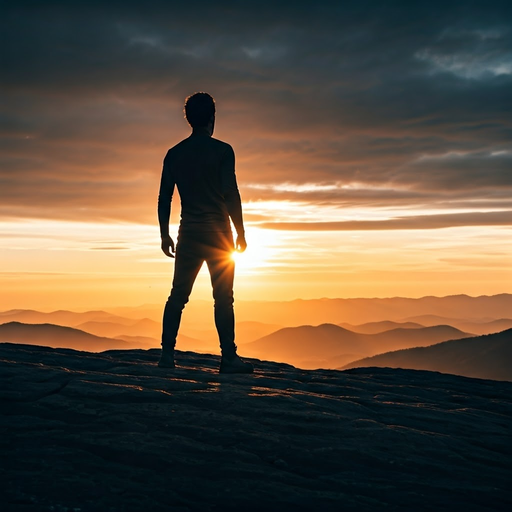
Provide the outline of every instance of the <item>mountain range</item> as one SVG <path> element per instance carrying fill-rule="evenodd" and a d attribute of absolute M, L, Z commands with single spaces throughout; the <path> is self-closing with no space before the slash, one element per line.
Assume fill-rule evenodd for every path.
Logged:
<path fill-rule="evenodd" d="M 457 295 L 442 297 L 405 298 L 401 297 L 383 298 L 357 298 L 353 299 L 331 298 L 285 301 L 236 301 L 235 306 L 237 322 L 260 322 L 282 326 L 318 325 L 326 323 L 341 324 L 345 322 L 354 325 L 372 322 L 390 321 L 397 322 L 416 322 L 425 326 L 444 324 L 448 324 L 466 332 L 478 333 L 474 328 L 458 325 L 453 322 L 469 322 L 476 325 L 481 325 L 491 333 L 497 330 L 512 327 L 503 323 L 512 321 L 512 294 L 498 294 L 500 295 L 471 297 L 466 295 Z M 78 313 L 67 311 L 59 311 L 47 313 L 25 310 L 12 310 L 0 313 L 0 323 L 15 321 L 30 323 L 51 323 L 76 327 L 80 324 L 90 321 L 101 321 L 114 322 L 128 325 L 145 318 L 161 323 L 163 304 L 153 305 L 149 304 L 136 307 L 121 307 Z M 193 300 L 185 308 L 183 316 L 183 327 L 208 330 L 213 328 L 213 301 Z M 491 325 L 487 327 L 482 324 L 498 321 L 503 322 L 499 326 Z M 429 317 L 436 316 L 432 323 L 426 323 Z"/>
<path fill-rule="evenodd" d="M 97 336 L 79 329 L 51 324 L 26 324 L 18 322 L 9 322 L 0 325 L 0 342 L 21 343 L 31 345 L 40 345 L 55 348 L 67 348 L 92 352 L 99 352 L 107 350 L 140 348 L 147 349 L 160 347 L 160 341 L 149 337 L 135 336 L 126 336 L 114 338 Z M 178 340 L 181 350 L 191 350 L 208 352 L 208 348 L 201 341 L 179 334 Z"/>
<path fill-rule="evenodd" d="M 135 345 L 125 340 L 96 336 L 80 330 L 64 326 L 49 324 L 25 324 L 18 322 L 9 322 L 0 325 L 0 342 L 22 343 L 32 345 L 41 345 L 56 348 L 69 348 L 94 352 L 99 352 L 110 349 L 126 349 L 141 345 L 140 342 Z M 143 348 L 149 348 L 150 346 L 143 344 Z"/>
<path fill-rule="evenodd" d="M 448 341 L 425 347 L 420 347 L 401 350 L 381 354 L 371 357 L 367 357 L 343 366 L 343 369 L 362 367 L 385 367 L 435 371 L 479 378 L 512 381 L 512 328 L 502 332 L 464 339 Z"/>
<path fill-rule="evenodd" d="M 301 368 L 340 368 L 364 360 L 364 364 L 380 364 L 388 359 L 388 353 L 406 349 L 431 346 L 444 342 L 510 330 L 512 326 L 512 294 L 503 295 L 471 297 L 465 295 L 441 297 L 370 299 L 327 299 L 257 302 L 236 301 L 236 342 L 242 356 L 286 362 Z M 101 352 L 106 349 L 147 348 L 160 346 L 162 305 L 146 305 L 136 308 L 127 307 L 77 312 L 65 310 L 48 312 L 20 309 L 0 312 L 0 340 Z M 219 343 L 213 320 L 213 307 L 210 301 L 195 300 L 186 306 L 176 348 L 183 350 L 219 354 Z M 467 349 L 466 357 L 474 367 L 478 365 L 478 358 L 473 361 L 473 345 L 461 345 L 459 363 L 463 369 L 459 372 L 456 365 L 447 362 L 446 370 L 456 374 L 464 371 L 463 352 Z M 409 364 L 416 368 L 419 363 L 407 351 L 407 357 L 397 362 L 395 354 L 390 364 Z M 505 348 L 495 348 L 493 358 Z M 367 359 L 381 354 L 384 359 Z M 503 352 L 504 364 L 507 365 L 507 354 Z"/>
<path fill-rule="evenodd" d="M 366 334 L 356 333 L 334 324 L 324 324 L 317 326 L 305 326 L 284 328 L 251 343 L 240 345 L 240 352 L 244 355 L 268 360 L 283 361 L 302 368 L 335 368 L 359 358 L 402 348 L 431 345 L 445 340 L 462 338 L 471 336 L 450 326 L 440 326 L 409 329 L 400 328 L 374 334 Z"/>

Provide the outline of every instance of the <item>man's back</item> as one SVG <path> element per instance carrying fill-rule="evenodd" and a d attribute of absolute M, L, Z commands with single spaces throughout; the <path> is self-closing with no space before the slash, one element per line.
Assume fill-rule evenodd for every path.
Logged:
<path fill-rule="evenodd" d="M 231 232 L 229 217 L 231 212 L 236 227 L 238 218 L 241 218 L 241 212 L 237 212 L 240 199 L 235 174 L 235 159 L 233 150 L 230 145 L 211 137 L 205 129 L 195 129 L 191 135 L 169 150 L 165 158 L 159 199 L 160 203 L 172 197 L 174 185 L 178 188 L 182 205 L 180 232 Z"/>

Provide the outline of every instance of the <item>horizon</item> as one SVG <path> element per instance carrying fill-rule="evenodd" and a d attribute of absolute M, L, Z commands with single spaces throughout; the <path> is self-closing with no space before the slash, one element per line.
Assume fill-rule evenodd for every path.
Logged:
<path fill-rule="evenodd" d="M 398 296 L 378 297 L 329 297 L 297 298 L 285 300 L 254 300 L 240 299 L 236 302 L 245 303 L 291 303 L 299 301 L 331 301 L 340 300 L 347 301 L 370 300 L 393 300 L 397 299 L 406 300 L 439 299 L 444 299 L 465 297 L 470 299 L 491 298 L 502 296 L 512 295 L 512 293 L 503 292 L 505 293 L 473 295 L 463 294 L 453 294 L 441 296 L 431 295 L 426 295 L 415 297 Z M 163 312 L 163 304 L 156 302 L 154 303 L 146 303 L 135 305 L 124 304 L 110 305 L 94 305 L 75 308 L 58 307 L 54 308 L 37 307 L 37 309 L 28 307 L 18 306 L 11 307 L 8 309 L 0 308 L 0 313 L 5 313 L 11 311 L 35 311 L 43 313 L 51 313 L 65 311 L 75 312 L 79 313 L 83 312 L 104 311 L 119 309 L 125 309 L 162 308 Z M 201 298 L 195 298 L 194 303 L 213 304 L 213 299 Z"/>

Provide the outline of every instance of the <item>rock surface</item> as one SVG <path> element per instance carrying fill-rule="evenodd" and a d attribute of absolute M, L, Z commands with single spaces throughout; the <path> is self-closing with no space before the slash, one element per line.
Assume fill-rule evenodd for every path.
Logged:
<path fill-rule="evenodd" d="M 297 511 L 456 510 L 473 511 L 510 510 L 512 502 L 509 486 L 512 479 L 512 383 L 473 379 L 424 371 L 365 368 L 346 371 L 305 371 L 283 364 L 256 361 L 256 372 L 253 376 L 218 375 L 219 357 L 178 351 L 176 371 L 157 368 L 158 350 L 125 350 L 91 353 L 24 345 L 0 344 L 1 385 L 0 398 L 1 457 L 0 480 L 2 511 L 200 511 L 263 510 Z"/>

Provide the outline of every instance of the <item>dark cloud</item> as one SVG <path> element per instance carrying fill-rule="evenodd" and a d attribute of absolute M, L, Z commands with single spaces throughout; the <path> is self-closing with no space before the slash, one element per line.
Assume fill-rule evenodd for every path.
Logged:
<path fill-rule="evenodd" d="M 345 206 L 389 206 L 466 208 L 475 200 L 485 201 L 488 209 L 501 208 L 511 192 L 512 118 L 512 31 L 505 21 L 512 18 L 510 2 L 293 2 L 181 2 L 18 2 L 3 3 L 0 30 L 3 108 L 0 114 L 0 216 L 109 219 L 152 222 L 162 158 L 167 148 L 188 134 L 180 109 L 185 96 L 196 90 L 208 90 L 216 97 L 219 111 L 218 136 L 235 145 L 242 193 L 249 199 L 285 198 Z M 359 184 L 354 188 L 302 193 L 271 188 L 284 183 Z M 266 185 L 257 189 L 244 184 Z"/>
<path fill-rule="evenodd" d="M 450 152 L 443 155 L 427 155 L 421 157 L 402 171 L 397 173 L 397 179 L 402 182 L 412 183 L 425 189 L 436 190 L 442 189 L 451 191 L 470 190 L 470 191 L 492 189 L 507 189 L 512 192 L 512 151 L 503 151 L 462 153 L 456 152 Z"/>

